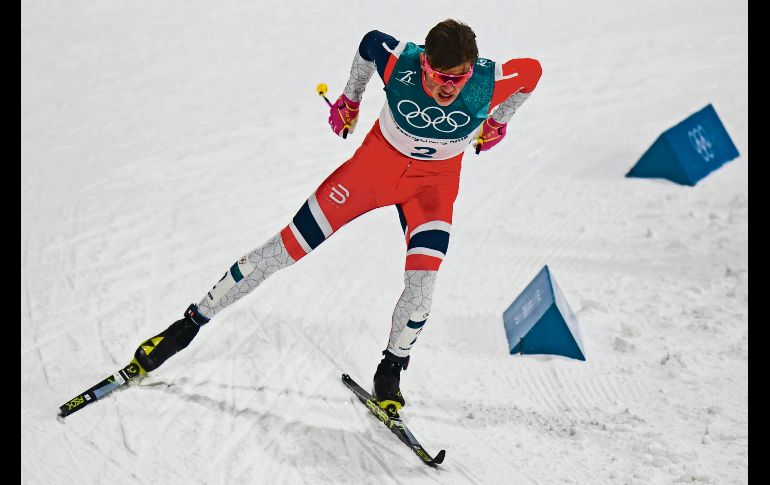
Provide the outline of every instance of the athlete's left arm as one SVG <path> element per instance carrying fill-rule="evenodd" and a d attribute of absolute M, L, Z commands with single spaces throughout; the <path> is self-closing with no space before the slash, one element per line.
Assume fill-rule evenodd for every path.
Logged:
<path fill-rule="evenodd" d="M 507 124 L 513 115 L 526 100 L 534 90 L 542 74 L 542 69 L 540 64 L 536 59 L 526 58 L 511 59 L 503 64 L 496 64 L 495 81 L 492 98 L 490 105 L 490 111 L 497 106 L 497 110 L 492 115 L 493 120 L 501 124 Z"/>

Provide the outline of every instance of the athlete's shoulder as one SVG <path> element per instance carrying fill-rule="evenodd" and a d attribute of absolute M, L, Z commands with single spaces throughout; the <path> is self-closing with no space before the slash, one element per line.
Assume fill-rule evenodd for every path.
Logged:
<path fill-rule="evenodd" d="M 359 53 L 361 57 L 368 61 L 372 61 L 376 63 L 383 58 L 387 63 L 387 56 L 398 46 L 399 41 L 390 35 L 377 30 L 373 30 L 364 35 L 359 45 Z"/>
<path fill-rule="evenodd" d="M 364 35 L 359 46 L 359 54 L 364 60 L 374 62 L 378 72 L 382 80 L 386 85 L 390 73 L 388 67 L 392 68 L 398 58 L 406 43 L 398 41 L 395 37 L 377 30 L 373 30 Z"/>
<path fill-rule="evenodd" d="M 504 63 L 495 63 L 495 81 L 492 99 L 490 109 L 500 104 L 513 94 L 518 93 L 529 94 L 535 89 L 542 75 L 542 68 L 540 63 L 537 59 L 531 58 L 517 58 L 511 59 Z"/>
<path fill-rule="evenodd" d="M 532 92 L 535 88 L 542 74 L 542 67 L 539 61 L 533 58 L 514 58 L 502 64 L 497 64 L 495 77 L 496 83 L 503 83 L 518 86 L 519 90 L 526 93 Z"/>

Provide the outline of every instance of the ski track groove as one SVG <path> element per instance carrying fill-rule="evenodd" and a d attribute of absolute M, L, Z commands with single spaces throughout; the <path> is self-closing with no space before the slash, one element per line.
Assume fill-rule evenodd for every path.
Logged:
<path fill-rule="evenodd" d="M 260 446 L 264 451 L 268 451 L 275 445 L 277 455 L 278 440 L 280 436 L 286 428 L 297 422 L 288 417 L 280 427 L 270 430 L 267 435 L 260 438 Z M 258 421 L 255 420 L 247 425 L 241 433 L 237 434 L 228 446 L 228 451 L 241 442 L 251 431 L 256 426 Z M 302 400 L 297 399 L 291 404 L 282 408 L 282 411 L 301 411 L 306 406 L 301 406 Z M 281 393 L 278 393 L 270 406 L 266 409 L 259 411 L 265 415 L 267 415 L 277 407 L 281 401 Z M 237 472 L 241 473 L 245 470 L 253 466 L 255 460 L 250 460 Z M 314 391 L 321 387 L 325 383 L 321 379 L 317 386 L 310 389 Z M 307 358 L 302 361 L 303 365 L 311 359 Z M 224 459 L 225 454 L 220 454 L 219 460 Z"/>
<path fill-rule="evenodd" d="M 472 447 L 472 449 L 487 450 L 491 450 L 499 457 L 498 461 L 488 459 L 488 453 L 482 454 L 480 458 L 493 462 L 493 466 L 499 467 L 502 463 L 506 468 L 511 469 L 515 477 L 523 476 L 528 479 L 533 483 L 537 483 L 522 469 L 511 462 L 511 457 L 503 454 L 502 450 L 495 446 L 488 446 L 489 442 L 482 437 L 481 433 L 475 432 L 467 432 L 464 440 L 466 444 L 471 440 L 480 445 Z M 483 483 L 476 480 L 473 475 L 458 456 L 452 464 L 452 468 L 459 467 L 472 483 Z"/>
<path fill-rule="evenodd" d="M 539 411 L 534 411 L 528 414 L 534 421 L 527 425 L 533 429 L 533 433 L 540 435 L 553 444 L 555 448 L 564 445 L 565 440 L 569 440 L 565 433 L 571 426 L 582 427 L 581 423 L 573 418 L 562 410 L 566 406 L 563 400 L 555 400 L 550 397 L 561 394 L 556 392 L 555 383 L 552 376 L 559 375 L 555 369 L 547 369 L 545 373 L 535 372 L 530 372 L 530 377 L 525 379 L 527 382 L 531 381 L 535 382 L 536 388 L 549 404 L 552 412 L 550 417 L 542 415 Z M 577 483 L 597 483 L 597 477 L 588 470 L 585 470 L 583 465 L 580 464 L 572 468 L 573 473 L 581 478 Z M 539 483 L 522 470 L 514 469 L 534 482 Z M 501 462 L 507 463 L 506 458 L 495 448 L 496 452 L 501 456 Z M 543 401 L 536 401 L 537 404 L 543 405 Z"/>
<path fill-rule="evenodd" d="M 116 404 L 115 411 L 117 418 L 117 422 L 121 433 L 121 437 L 123 446 L 128 453 L 136 457 L 137 455 L 131 448 L 128 443 L 127 437 L 124 424 L 123 416 L 120 409 L 120 406 Z M 108 454 L 116 445 L 113 441 L 110 444 Z"/>
<path fill-rule="evenodd" d="M 34 343 L 33 346 L 38 361 L 39 361 L 41 370 L 47 386 L 52 389 L 48 373 L 46 369 L 45 364 L 38 340 L 38 333 L 34 327 L 31 331 Z M 25 277 L 24 282 L 26 295 L 27 311 L 30 321 L 33 322 L 32 316 L 31 297 L 28 281 Z"/>
<path fill-rule="evenodd" d="M 605 400 L 603 396 L 598 391 L 594 382 L 596 378 L 592 373 L 590 377 L 580 380 L 580 395 L 584 397 L 588 402 L 586 409 L 590 410 L 595 409 L 599 404 Z"/>
<path fill-rule="evenodd" d="M 633 387 L 628 379 L 622 378 L 613 379 L 608 376 L 605 376 L 605 380 L 612 391 L 615 398 L 616 405 L 626 405 L 631 402 L 635 402 L 635 393 Z"/>
<path fill-rule="evenodd" d="M 609 397 L 603 390 L 598 382 L 599 378 L 596 374 L 592 373 L 584 380 L 586 393 L 585 396 L 592 400 L 592 407 L 596 406 L 597 402 L 602 403 L 609 401 Z"/>
<path fill-rule="evenodd" d="M 234 447 L 250 433 L 252 428 L 256 425 L 255 421 L 246 427 L 232 439 L 228 445 L 224 447 L 214 460 L 214 464 L 218 464 L 230 451 Z M 263 447 L 266 450 L 275 438 L 290 422 L 287 421 L 282 427 L 269 433 L 267 437 L 263 438 L 268 444 Z M 264 414 L 267 414 L 275 408 L 280 400 L 280 393 L 278 393 L 272 404 L 267 408 L 260 411 Z M 309 359 L 309 355 L 304 353 L 305 357 L 297 364 L 297 366 L 306 364 Z M 246 401 L 244 406 L 248 406 L 256 397 L 256 394 Z M 282 361 L 294 355 L 288 352 L 282 359 Z M 321 379 L 317 386 L 311 389 L 315 390 L 323 384 Z M 259 388 L 266 380 L 266 376 L 256 388 Z M 295 409 L 296 404 L 285 409 Z M 289 329 L 294 326 L 288 325 Z M 286 326 L 281 327 L 286 329 Z M 279 368 L 277 365 L 275 368 Z"/>
<path fill-rule="evenodd" d="M 567 407 L 565 398 L 563 392 L 559 392 L 560 385 L 555 377 L 558 372 L 552 368 L 546 368 L 543 373 L 542 384 L 546 391 L 551 397 L 556 407 L 557 416 L 570 418 L 569 413 L 565 411 Z"/>
<path fill-rule="evenodd" d="M 232 438 L 221 448 L 220 452 L 216 455 L 212 461 L 213 465 L 219 465 L 232 450 L 251 430 L 261 420 L 255 420 L 246 428 Z M 291 356 L 285 352 L 282 357 L 267 373 L 263 374 L 262 378 L 258 384 L 254 386 L 255 390 L 261 388 L 271 375 L 280 369 L 283 364 Z M 260 410 L 263 416 L 267 416 L 270 411 L 276 407 L 280 397 L 280 393 L 273 396 L 272 403 L 266 408 Z M 257 392 L 244 402 L 243 407 L 245 410 L 251 404 L 259 393 Z"/>
<path fill-rule="evenodd" d="M 371 461 L 377 464 L 383 471 L 390 480 L 393 483 L 397 485 L 400 483 L 392 469 L 384 460 L 377 451 L 373 449 L 373 444 L 369 442 L 363 437 L 353 434 L 354 438 L 359 442 L 359 444 L 367 453 L 371 457 Z"/>
<path fill-rule="evenodd" d="M 92 479 L 85 471 L 82 467 L 80 463 L 80 458 L 74 451 L 75 448 L 72 446 L 66 446 L 67 452 L 73 458 L 69 461 L 74 464 L 76 468 L 81 475 L 84 482 L 90 485 L 94 483 Z M 69 433 L 65 432 L 63 433 L 64 439 L 68 445 L 72 445 L 72 439 Z"/>
<path fill-rule="evenodd" d="M 57 277 L 64 281 L 69 289 L 73 297 L 78 293 L 73 282 L 71 274 L 66 270 L 59 259 L 55 259 L 54 262 L 58 270 Z"/>
<path fill-rule="evenodd" d="M 373 450 L 373 444 L 374 438 L 377 434 L 377 428 L 372 426 L 372 418 L 371 413 L 365 409 L 360 409 L 361 404 L 358 398 L 351 393 L 351 397 L 347 400 L 352 405 L 351 414 L 356 417 L 363 431 L 361 437 L 357 432 L 351 436 L 358 442 L 359 446 L 365 450 L 367 454 L 357 454 L 348 447 L 346 448 L 351 456 L 359 456 L 360 469 L 366 470 L 365 461 L 365 456 L 369 456 L 371 460 L 381 467 L 392 481 L 397 484 L 399 483 L 392 469 L 382 462 L 380 455 L 382 451 L 391 452 L 394 456 L 398 456 L 396 452 L 384 446 L 380 446 L 380 450 Z"/>
<path fill-rule="evenodd" d="M 586 403 L 582 401 L 575 391 L 575 387 L 571 382 L 576 378 L 572 373 L 568 372 L 563 381 L 561 374 L 552 369 L 555 374 L 554 378 L 562 391 L 561 395 L 563 405 L 570 410 L 569 411 L 565 411 L 568 415 L 573 416 L 577 419 L 581 419 L 585 417 L 585 413 Z"/>
<path fill-rule="evenodd" d="M 609 403 L 610 399 L 608 394 L 604 390 L 601 385 L 599 381 L 600 377 L 592 373 L 590 377 L 586 382 L 586 386 L 587 396 L 592 399 L 594 407 L 598 403 Z"/>
<path fill-rule="evenodd" d="M 224 458 L 251 430 L 257 423 L 253 422 L 232 438 L 227 445 L 223 447 L 214 459 L 213 464 L 218 465 Z M 261 379 L 258 384 L 254 386 L 254 389 L 259 389 L 265 384 L 270 376 L 281 368 L 282 364 L 292 356 L 289 346 L 281 345 L 279 341 L 278 348 L 282 350 L 282 354 L 281 358 L 267 373 L 263 374 Z M 265 408 L 259 411 L 265 416 L 275 407 L 280 399 L 280 392 L 273 396 L 272 404 Z M 254 401 L 259 393 L 257 392 L 243 402 L 243 407 L 246 408 Z M 248 313 L 250 318 L 255 321 L 259 321 L 253 311 L 249 308 Z M 301 361 L 303 365 L 308 358 L 306 358 Z M 256 328 L 252 335 L 258 331 Z M 260 329 L 263 326 L 259 325 Z"/>
<path fill-rule="evenodd" d="M 452 465 L 452 468 L 456 470 L 467 479 L 468 482 L 474 484 L 481 485 L 482 483 L 475 479 L 473 475 L 472 475 L 461 461 L 458 461 Z"/>
<path fill-rule="evenodd" d="M 602 377 L 600 376 L 592 381 L 588 381 L 588 385 L 582 385 L 584 381 L 581 379 L 576 380 L 581 384 L 577 393 L 573 393 L 574 395 L 591 396 L 595 399 L 606 400 L 608 392 L 605 388 L 608 385 L 616 392 L 608 394 L 615 396 L 620 396 L 617 386 L 602 382 Z M 579 432 L 586 427 L 587 422 L 605 423 L 606 419 L 605 413 L 597 414 L 591 410 L 602 409 L 596 407 L 596 401 L 592 407 L 584 403 L 586 416 L 576 422 L 572 421 L 572 426 L 575 426 Z M 577 483 L 596 483 L 598 479 L 603 483 L 610 483 L 608 479 L 604 478 L 600 479 L 584 468 L 581 463 L 581 466 L 577 466 L 572 469 L 582 478 Z M 590 428 L 587 429 L 590 433 Z"/>
<path fill-rule="evenodd" d="M 300 321 L 300 325 L 288 325 L 284 327 L 310 345 L 310 348 L 321 355 L 328 360 L 338 369 L 342 367 L 335 359 L 319 346 L 320 345 L 308 337 Z M 274 444 L 280 435 L 292 422 L 287 420 L 281 427 L 270 432 L 264 441 L 263 449 L 267 450 Z M 395 476 L 392 470 L 385 464 L 380 462 L 379 456 L 374 453 L 371 448 L 367 448 L 374 459 L 380 463 L 391 477 Z M 243 438 L 251 429 L 254 425 L 251 425 L 246 428 L 245 432 L 241 433 L 235 440 L 233 444 L 240 442 Z M 294 410 L 299 406 L 305 407 L 309 404 L 302 405 L 303 400 L 295 400 L 294 404 L 289 406 L 288 410 Z M 316 392 L 326 382 L 322 379 L 319 379 L 318 384 L 309 390 Z M 346 354 L 351 350 L 357 341 L 353 339 L 342 355 Z M 308 362 L 310 358 L 308 353 L 302 363 Z M 253 461 L 246 465 L 247 468 L 252 465 Z M 271 409 L 276 406 L 271 406 Z"/>
<path fill-rule="evenodd" d="M 238 342 L 235 346 L 231 347 L 221 355 L 219 360 L 209 367 L 202 373 L 204 378 L 198 380 L 207 380 L 231 359 L 230 358 L 240 351 L 242 347 L 248 343 L 250 339 L 259 329 L 255 329 Z M 143 436 L 149 428 L 156 427 L 152 432 L 162 434 L 172 423 L 176 416 L 171 416 L 166 419 L 157 428 L 158 422 L 155 420 L 149 420 L 139 434 Z M 255 386 L 257 389 L 264 384 L 268 376 L 278 368 L 288 356 L 285 354 L 275 366 L 271 369 L 270 373 L 264 375 L 260 383 Z M 155 416 L 160 417 L 168 413 L 173 407 L 178 405 L 178 401 L 175 400 L 168 403 L 162 411 L 155 414 Z M 212 345 L 219 340 L 213 339 L 213 334 L 207 343 Z M 140 455 L 140 458 L 136 461 L 142 461 L 149 450 Z M 194 353 L 190 353 L 188 358 L 193 359 L 197 355 Z M 214 464 L 218 464 L 220 461 L 215 459 Z M 221 452 L 218 456 L 222 456 Z"/>
<path fill-rule="evenodd" d="M 574 376 L 574 378 L 570 380 L 570 385 L 571 395 L 577 398 L 580 406 L 580 409 L 585 418 L 592 418 L 591 409 L 592 406 L 587 397 L 585 392 L 585 388 L 582 376 Z"/>
<path fill-rule="evenodd" d="M 122 473 L 134 477 L 138 482 L 139 478 L 128 468 L 130 466 L 127 459 L 125 467 L 122 461 L 112 455 L 112 452 L 115 447 L 113 442 L 108 442 L 109 445 L 106 451 L 98 446 L 92 439 L 76 435 L 79 439 L 95 452 L 95 454 L 101 457 L 97 465 L 94 466 L 96 475 L 101 475 L 100 471 L 107 468 L 108 465 L 114 467 Z"/>
<path fill-rule="evenodd" d="M 620 393 L 621 391 L 613 384 L 609 382 L 605 376 L 599 375 L 597 379 L 597 383 L 599 387 L 606 396 L 606 404 L 613 405 L 625 400 L 621 399 Z"/>
<path fill-rule="evenodd" d="M 552 415 L 557 416 L 561 413 L 558 405 L 555 401 L 554 397 L 545 385 L 544 379 L 547 379 L 547 375 L 542 377 L 541 372 L 535 370 L 535 371 L 530 370 L 529 374 L 533 383 L 536 388 L 539 402 L 545 406 Z"/>
<path fill-rule="evenodd" d="M 115 442 L 114 440 L 108 440 L 108 445 L 106 449 L 96 446 L 94 442 L 90 440 L 85 440 L 89 444 L 103 456 L 102 467 L 108 460 L 112 460 L 112 453 L 116 448 L 120 448 Z M 123 420 L 118 407 L 116 405 L 116 411 L 118 422 L 122 436 L 122 442 L 126 451 L 135 457 L 138 456 L 130 448 L 128 445 L 123 424 Z M 128 463 L 131 458 L 119 460 L 121 464 L 124 462 Z"/>
<path fill-rule="evenodd" d="M 117 360 L 107 346 L 107 341 L 104 337 L 103 327 L 101 318 L 98 317 L 92 320 L 96 328 L 96 333 L 99 345 L 104 353 L 110 360 L 113 366 L 117 366 L 119 365 Z"/>

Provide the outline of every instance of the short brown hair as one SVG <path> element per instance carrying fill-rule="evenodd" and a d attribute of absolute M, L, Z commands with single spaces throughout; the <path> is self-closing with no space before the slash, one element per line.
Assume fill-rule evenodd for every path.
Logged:
<path fill-rule="evenodd" d="M 476 36 L 472 29 L 467 25 L 452 19 L 447 19 L 434 26 L 427 35 L 425 42 L 425 51 L 430 65 L 435 69 L 449 69 L 467 63 L 474 63 L 478 57 L 478 49 L 476 43 Z"/>

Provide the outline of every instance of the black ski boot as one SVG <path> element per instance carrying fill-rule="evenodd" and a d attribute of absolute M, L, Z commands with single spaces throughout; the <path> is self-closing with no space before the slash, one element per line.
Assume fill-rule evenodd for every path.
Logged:
<path fill-rule="evenodd" d="M 164 362 L 179 351 L 187 347 L 197 334 L 201 326 L 209 321 L 199 313 L 195 305 L 191 304 L 185 313 L 184 318 L 175 322 L 169 327 L 158 335 L 142 343 L 135 353 L 135 359 L 146 373 L 155 370 Z"/>
<path fill-rule="evenodd" d="M 396 416 L 401 408 L 405 405 L 405 401 L 400 391 L 400 371 L 406 369 L 409 361 L 409 357 L 398 357 L 386 350 L 382 352 L 384 356 L 378 366 L 374 378 L 373 389 L 372 394 L 379 406 L 392 416 Z"/>

